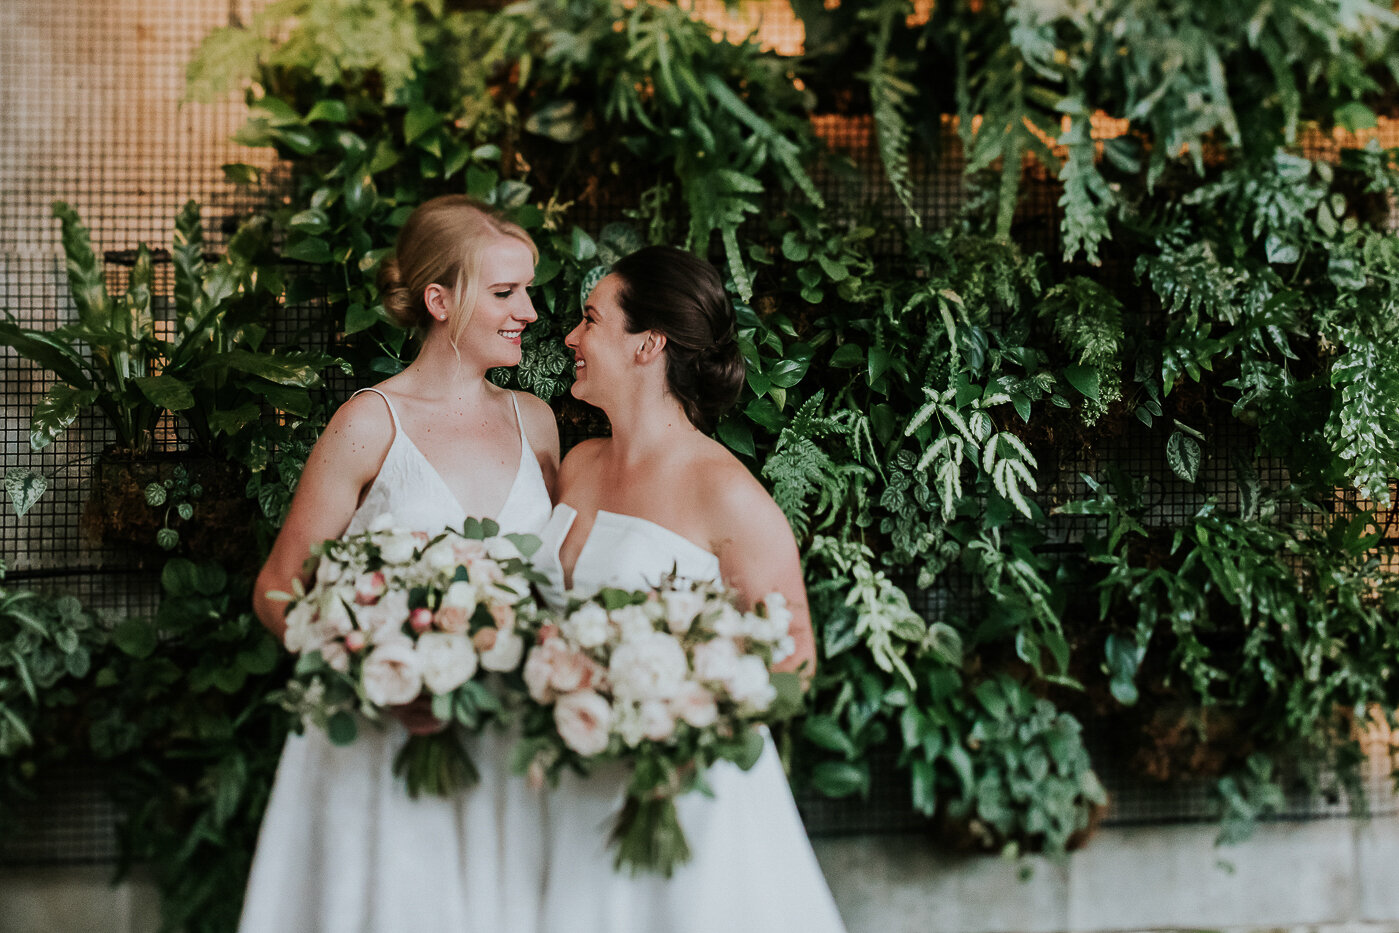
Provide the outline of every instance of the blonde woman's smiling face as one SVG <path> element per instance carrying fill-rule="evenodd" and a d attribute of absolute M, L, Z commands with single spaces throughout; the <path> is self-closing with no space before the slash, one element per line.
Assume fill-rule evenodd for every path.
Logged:
<path fill-rule="evenodd" d="M 486 366 L 514 366 L 520 362 L 522 336 L 526 326 L 538 318 L 527 289 L 534 280 L 534 258 L 528 246 L 514 237 L 502 236 L 483 250 L 480 273 L 481 286 L 470 319 L 467 323 L 459 346 L 479 354 Z"/>

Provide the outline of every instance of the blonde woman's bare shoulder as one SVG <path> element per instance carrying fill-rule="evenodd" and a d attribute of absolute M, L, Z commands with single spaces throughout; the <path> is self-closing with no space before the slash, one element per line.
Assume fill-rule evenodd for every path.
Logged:
<path fill-rule="evenodd" d="M 376 472 L 393 440 L 395 431 L 393 419 L 385 399 L 373 392 L 360 392 L 342 403 L 332 416 L 316 445 L 319 453 L 351 461 L 355 467 L 365 463 Z"/>

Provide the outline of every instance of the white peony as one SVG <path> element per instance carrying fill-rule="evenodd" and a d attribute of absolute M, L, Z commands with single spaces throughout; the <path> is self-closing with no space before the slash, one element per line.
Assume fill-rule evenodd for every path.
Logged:
<path fill-rule="evenodd" d="M 728 681 L 729 692 L 736 703 L 756 711 L 766 710 L 776 698 L 776 690 L 772 685 L 769 671 L 761 659 L 750 654 L 739 658 L 734 675 Z"/>
<path fill-rule="evenodd" d="M 372 520 L 367 529 L 370 532 L 381 532 L 394 530 L 396 521 L 392 513 L 388 511 L 381 513 Z"/>
<path fill-rule="evenodd" d="M 405 640 L 377 646 L 371 650 L 364 663 L 361 676 L 365 695 L 370 702 L 379 707 L 388 707 L 406 704 L 418 696 L 422 688 L 422 677 L 419 658 L 411 643 Z"/>
<path fill-rule="evenodd" d="M 441 605 L 447 607 L 470 609 L 474 609 L 479 600 L 479 594 L 477 588 L 467 581 L 456 581 L 449 586 L 443 595 Z"/>
<path fill-rule="evenodd" d="M 673 737 L 675 729 L 675 717 L 666 703 L 661 701 L 652 700 L 641 703 L 639 709 L 642 733 L 648 739 L 655 742 L 663 742 Z"/>
<path fill-rule="evenodd" d="M 420 560 L 431 572 L 438 572 L 457 566 L 457 560 L 453 543 L 449 536 L 428 547 L 421 556 Z"/>
<path fill-rule="evenodd" d="M 734 642 L 726 638 L 718 638 L 695 646 L 693 651 L 694 678 L 701 682 L 727 684 L 735 675 L 739 659 L 739 652 Z"/>
<path fill-rule="evenodd" d="M 317 564 L 314 580 L 315 584 L 322 586 L 339 582 L 341 574 L 345 571 L 344 565 L 327 557 L 322 557 Z"/>
<path fill-rule="evenodd" d="M 645 639 L 656 633 L 655 625 L 648 611 L 642 605 L 628 605 L 612 611 L 610 615 L 611 620 L 618 628 L 622 642 L 635 639 Z"/>
<path fill-rule="evenodd" d="M 744 615 L 731 605 L 724 604 L 712 624 L 712 628 L 715 633 L 725 638 L 735 638 L 742 637 L 748 634 Z"/>
<path fill-rule="evenodd" d="M 662 596 L 666 623 L 672 633 L 681 634 L 687 633 L 695 619 L 705 607 L 706 599 L 703 593 L 691 591 L 666 591 Z"/>
<path fill-rule="evenodd" d="M 608 612 L 601 606 L 591 602 L 584 605 L 560 622 L 560 630 L 565 637 L 580 647 L 587 649 L 599 647 L 605 643 L 610 633 Z"/>
<path fill-rule="evenodd" d="M 284 619 L 286 630 L 283 637 L 284 644 L 290 652 L 300 654 L 305 650 L 308 638 L 317 614 L 315 604 L 309 599 L 298 603 L 287 612 Z"/>
<path fill-rule="evenodd" d="M 597 755 L 607 750 L 612 720 L 612 710 L 606 699 L 592 690 L 580 690 L 560 697 L 554 708 L 554 721 L 560 737 L 568 748 L 583 756 Z"/>
<path fill-rule="evenodd" d="M 674 637 L 668 634 L 651 630 L 644 635 L 625 640 L 612 653 L 608 673 L 616 695 L 619 699 L 637 702 L 654 699 L 665 699 L 675 695 L 688 676 L 689 667 L 684 649 Z"/>
<path fill-rule="evenodd" d="M 412 533 L 398 532 L 385 536 L 379 543 L 380 557 L 385 562 L 391 564 L 404 564 L 412 560 L 418 542 Z"/>
<path fill-rule="evenodd" d="M 519 664 L 524 652 L 524 640 L 514 629 L 498 629 L 492 644 L 480 653 L 481 666 L 489 671 L 502 672 L 513 671 Z M 488 627 L 482 632 L 490 631 Z"/>
<path fill-rule="evenodd" d="M 448 694 L 468 681 L 476 671 L 478 663 L 477 654 L 470 640 L 465 635 L 436 632 L 427 632 L 418 637 L 416 650 L 420 660 L 423 681 L 429 691 L 435 694 Z"/>
<path fill-rule="evenodd" d="M 490 558 L 498 562 L 502 562 L 514 559 L 523 559 L 524 556 L 512 540 L 502 536 L 490 539 L 485 551 Z"/>
<path fill-rule="evenodd" d="M 369 633 L 372 641 L 379 642 L 386 630 L 398 631 L 407 620 L 410 612 L 407 591 L 399 589 L 388 592 L 372 605 L 358 607 L 355 614 L 359 627 Z"/>
<path fill-rule="evenodd" d="M 693 727 L 703 729 L 715 724 L 718 717 L 718 708 L 716 699 L 713 693 L 702 685 L 694 682 L 686 682 L 677 694 L 670 702 L 672 712 L 679 718 Z"/>

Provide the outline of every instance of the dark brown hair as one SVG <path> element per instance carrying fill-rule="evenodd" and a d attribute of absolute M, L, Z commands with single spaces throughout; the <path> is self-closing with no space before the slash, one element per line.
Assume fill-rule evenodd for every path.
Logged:
<path fill-rule="evenodd" d="M 615 263 L 611 270 L 621 281 L 617 299 L 626 317 L 628 332 L 656 331 L 666 337 L 667 384 L 672 395 L 679 400 L 692 423 L 707 433 L 713 431 L 720 415 L 735 403 L 745 377 L 745 363 L 735 338 L 735 312 L 714 265 L 678 248 L 652 245 L 632 253 Z"/>
<path fill-rule="evenodd" d="M 455 346 L 475 307 L 481 286 L 479 279 L 484 249 L 500 236 L 513 237 L 527 245 L 537 262 L 538 252 L 528 233 L 489 206 L 466 195 L 456 194 L 433 198 L 416 207 L 398 234 L 394 255 L 383 260 L 377 273 L 382 301 L 389 318 L 402 327 L 422 327 L 430 321 L 423 297 L 427 285 L 439 284 L 452 292 L 451 342 Z"/>

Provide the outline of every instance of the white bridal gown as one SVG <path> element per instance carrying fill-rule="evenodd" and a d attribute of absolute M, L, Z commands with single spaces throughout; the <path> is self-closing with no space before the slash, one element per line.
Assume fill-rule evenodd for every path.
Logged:
<path fill-rule="evenodd" d="M 620 764 L 598 769 L 585 778 L 567 771 L 548 796 L 548 852 L 540 933 L 843 933 L 844 928 L 800 820 L 775 747 L 769 738 L 758 762 L 747 773 L 728 762 L 717 763 L 707 775 L 715 796 L 690 793 L 677 799 L 679 817 L 694 856 L 670 878 L 616 872 L 606 836 L 611 821 L 623 801 L 628 771 Z M 606 585 L 630 589 L 653 585 L 672 568 L 692 579 L 718 579 L 719 558 L 677 533 L 639 517 L 599 511 L 571 575 L 574 590 L 588 594 Z M 536 556 L 537 567 L 551 581 L 542 594 L 555 607 L 564 602 L 564 574 L 558 558 L 559 548 L 578 514 L 569 505 L 559 503 L 541 535 L 544 543 Z"/>
<path fill-rule="evenodd" d="M 391 717 L 383 729 L 364 721 L 353 744 L 336 746 L 314 725 L 287 740 L 262 826 L 240 925 L 240 933 L 535 933 L 544 867 L 543 796 L 510 771 L 511 736 L 490 728 L 466 741 L 480 775 L 479 785 L 447 798 L 424 796 L 411 800 L 391 765 L 408 732 Z M 395 436 L 377 477 L 349 524 L 347 535 L 363 531 L 379 515 L 390 511 L 401 525 L 434 533 L 451 526 L 460 529 L 467 516 L 441 477 L 404 432 L 388 398 Z M 550 515 L 549 493 L 521 425 L 521 453 L 517 474 L 497 520 L 503 532 L 538 533 Z"/>

